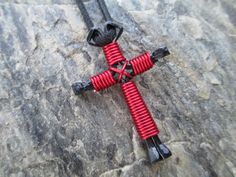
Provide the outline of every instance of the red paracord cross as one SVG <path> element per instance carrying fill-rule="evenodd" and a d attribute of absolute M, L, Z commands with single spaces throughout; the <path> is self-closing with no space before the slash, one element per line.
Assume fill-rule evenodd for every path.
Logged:
<path fill-rule="evenodd" d="M 137 131 L 140 137 L 145 143 L 150 161 L 151 163 L 162 160 L 171 156 L 171 152 L 161 141 L 158 135 L 159 131 L 147 107 L 132 78 L 152 68 L 155 63 L 164 64 L 158 60 L 170 54 L 166 46 L 161 47 L 155 50 L 151 55 L 147 52 L 146 52 L 139 56 L 129 60 L 124 57 L 118 43 L 113 41 L 117 41 L 123 32 L 123 27 L 113 20 L 106 6 L 105 0 L 97 0 L 99 7 L 104 18 L 105 23 L 96 27 L 87 10 L 82 0 L 75 0 L 80 9 L 84 20 L 89 30 L 87 41 L 89 44 L 97 47 L 102 47 L 108 66 L 107 70 L 90 78 L 90 80 L 76 82 L 72 86 L 74 93 L 78 95 L 86 91 L 94 89 L 96 91 L 100 91 L 119 83 Z"/>
<path fill-rule="evenodd" d="M 133 77 L 146 71 L 153 67 L 153 63 L 151 59 L 150 54 L 147 52 L 129 61 L 122 55 L 119 45 L 115 41 L 103 47 L 104 52 L 108 66 L 109 66 L 108 70 L 91 78 L 91 81 L 96 91 L 99 91 L 109 87 L 117 83 L 121 83 L 122 77 L 126 77 L 130 79 Z M 155 123 L 142 98 L 135 85 L 132 81 L 128 81 L 128 82 L 120 84 L 126 101 L 132 116 L 135 126 L 140 137 L 144 140 L 148 138 L 158 134 L 159 132 Z M 133 76 L 126 71 L 126 65 L 131 64 L 133 71 Z M 112 73 L 118 73 L 118 78 L 114 80 Z M 115 66 L 119 64 L 123 64 L 122 69 L 119 69 Z"/>

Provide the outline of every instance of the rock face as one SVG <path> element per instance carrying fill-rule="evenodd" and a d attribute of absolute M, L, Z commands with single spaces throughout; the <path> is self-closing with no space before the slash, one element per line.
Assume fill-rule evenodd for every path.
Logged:
<path fill-rule="evenodd" d="M 124 33 L 119 42 L 128 59 L 146 50 L 152 50 L 164 44 L 168 46 L 172 55 L 166 59 L 170 62 L 161 67 L 156 67 L 135 79 L 140 91 L 152 113 L 161 132 L 159 137 L 172 149 L 173 156 L 168 160 L 152 165 L 148 163 L 145 150 L 134 128 L 127 108 L 118 85 L 100 93 L 88 92 L 79 96 L 74 95 L 70 86 L 75 81 L 88 79 L 89 77 L 102 71 L 107 68 L 101 49 L 90 46 L 86 43 L 87 30 L 78 9 L 73 0 L 0 0 L 0 138 L 0 177 L 54 176 L 67 177 L 156 177 L 231 177 L 236 176 L 236 114 L 235 107 L 236 93 L 236 5 L 234 0 L 201 0 L 197 1 L 185 0 L 128 0 L 112 0 L 106 1 L 113 18 L 122 23 L 125 29 Z M 96 23 L 102 22 L 102 18 L 94 0 L 85 3 Z"/>

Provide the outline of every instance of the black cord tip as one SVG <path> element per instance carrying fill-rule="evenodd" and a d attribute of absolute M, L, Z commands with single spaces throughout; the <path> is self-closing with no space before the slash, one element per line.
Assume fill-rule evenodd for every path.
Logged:
<path fill-rule="evenodd" d="M 93 86 L 90 80 L 86 82 L 76 82 L 72 84 L 72 88 L 74 93 L 76 94 L 74 95 L 78 95 L 84 92 L 89 90 L 93 90 Z"/>
<path fill-rule="evenodd" d="M 161 142 L 158 136 L 158 135 L 151 137 L 147 139 L 146 138 L 146 143 L 148 150 L 148 154 L 150 162 L 152 163 L 163 160 L 171 156 L 172 154 L 170 150 L 168 149 L 166 145 Z"/>
<path fill-rule="evenodd" d="M 167 47 L 166 46 L 162 46 L 164 47 L 161 47 L 157 49 L 152 53 L 151 58 L 153 62 L 153 63 L 160 62 L 159 60 L 169 55 L 170 55 L 170 53 Z"/>

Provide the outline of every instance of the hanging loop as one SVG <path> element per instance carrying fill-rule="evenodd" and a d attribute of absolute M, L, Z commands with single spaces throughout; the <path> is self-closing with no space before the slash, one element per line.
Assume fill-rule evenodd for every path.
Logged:
<path fill-rule="evenodd" d="M 111 43 L 118 40 L 118 39 L 121 35 L 123 32 L 123 27 L 117 23 L 111 21 L 107 21 L 102 28 L 100 27 L 95 27 L 90 30 L 87 38 L 87 42 L 91 45 L 99 47 L 103 47 L 110 43 Z"/>
<path fill-rule="evenodd" d="M 105 20 L 105 24 L 102 25 L 102 27 L 95 27 L 84 4 L 82 0 L 76 0 L 76 2 L 82 14 L 84 20 L 88 29 L 89 29 L 89 33 L 87 38 L 87 42 L 91 45 L 99 47 L 103 47 L 110 43 L 117 41 L 123 32 L 123 27 L 119 24 L 116 22 L 114 22 L 110 14 L 104 1 L 105 0 L 97 0 L 97 2 Z"/>

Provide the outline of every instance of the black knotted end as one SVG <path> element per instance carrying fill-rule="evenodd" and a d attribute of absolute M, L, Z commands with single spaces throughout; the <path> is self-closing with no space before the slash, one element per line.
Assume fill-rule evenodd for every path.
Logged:
<path fill-rule="evenodd" d="M 76 96 L 77 95 L 78 95 L 84 92 L 89 90 L 93 90 L 94 89 L 91 81 L 89 80 L 90 81 L 82 82 L 76 82 L 72 84 L 72 88 Z"/>
<path fill-rule="evenodd" d="M 151 58 L 153 62 L 154 63 L 158 63 L 156 64 L 160 66 L 162 65 L 166 63 L 166 62 L 163 58 L 169 55 L 170 55 L 170 53 L 167 47 L 166 46 L 162 46 L 164 47 L 161 47 L 157 49 L 152 53 Z"/>

